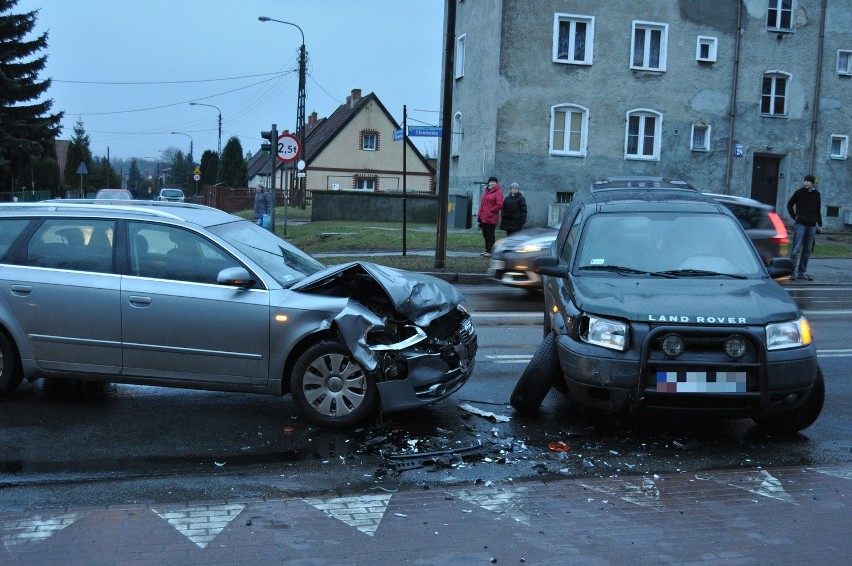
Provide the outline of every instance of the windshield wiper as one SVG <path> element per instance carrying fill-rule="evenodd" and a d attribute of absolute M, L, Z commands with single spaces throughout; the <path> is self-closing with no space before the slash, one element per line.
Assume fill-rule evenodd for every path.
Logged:
<path fill-rule="evenodd" d="M 677 270 L 667 270 L 659 273 L 666 275 L 669 275 L 677 277 L 687 277 L 716 276 L 721 276 L 739 279 L 747 279 L 747 277 L 743 275 L 717 272 L 708 270 L 690 269 L 681 269 Z"/>
<path fill-rule="evenodd" d="M 589 265 L 578 268 L 582 270 L 589 270 L 612 271 L 622 275 L 648 275 L 669 278 L 675 278 L 678 276 L 665 272 L 652 272 L 624 266 L 614 265 Z"/>

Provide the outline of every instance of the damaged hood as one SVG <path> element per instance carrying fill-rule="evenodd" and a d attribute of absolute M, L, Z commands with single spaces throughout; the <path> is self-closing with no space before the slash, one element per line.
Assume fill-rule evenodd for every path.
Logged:
<path fill-rule="evenodd" d="M 384 291 L 396 310 L 417 325 L 428 326 L 430 322 L 454 310 L 463 300 L 461 293 L 452 285 L 436 277 L 425 274 L 395 269 L 368 262 L 352 262 L 334 266 L 315 273 L 289 288 L 299 292 L 324 291 L 334 288 L 337 281 L 369 277 L 375 281 Z"/>

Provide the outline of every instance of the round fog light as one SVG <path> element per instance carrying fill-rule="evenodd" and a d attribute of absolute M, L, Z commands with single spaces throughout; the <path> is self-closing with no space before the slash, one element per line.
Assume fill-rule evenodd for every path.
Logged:
<path fill-rule="evenodd" d="M 665 336 L 662 340 L 661 347 L 664 354 L 668 357 L 674 358 L 682 354 L 685 348 L 684 340 L 678 335 L 673 333 Z"/>
<path fill-rule="evenodd" d="M 724 348 L 727 355 L 734 359 L 738 359 L 744 356 L 746 352 L 747 346 L 745 339 L 741 336 L 735 335 L 729 337 L 725 342 Z"/>

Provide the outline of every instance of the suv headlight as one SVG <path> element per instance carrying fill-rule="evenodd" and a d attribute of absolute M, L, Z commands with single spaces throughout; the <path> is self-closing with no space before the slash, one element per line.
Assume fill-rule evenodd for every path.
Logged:
<path fill-rule="evenodd" d="M 583 327 L 580 333 L 581 340 L 590 344 L 620 351 L 626 350 L 627 346 L 627 324 L 622 322 L 594 317 L 586 315 L 582 323 Z"/>
<path fill-rule="evenodd" d="M 783 323 L 770 324 L 766 326 L 766 341 L 768 350 L 775 350 L 806 346 L 812 342 L 811 330 L 808 322 L 803 316 L 797 320 Z"/>

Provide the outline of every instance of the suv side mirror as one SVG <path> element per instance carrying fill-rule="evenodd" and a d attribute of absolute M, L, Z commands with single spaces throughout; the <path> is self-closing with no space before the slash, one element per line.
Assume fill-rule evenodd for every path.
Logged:
<path fill-rule="evenodd" d="M 790 258 L 782 257 L 777 257 L 769 259 L 768 272 L 773 279 L 788 276 L 793 273 L 794 268 L 792 260 Z"/>
<path fill-rule="evenodd" d="M 568 271 L 566 267 L 560 265 L 558 258 L 551 256 L 542 256 L 535 258 L 534 263 L 537 272 L 544 275 L 556 277 L 566 277 Z"/>

